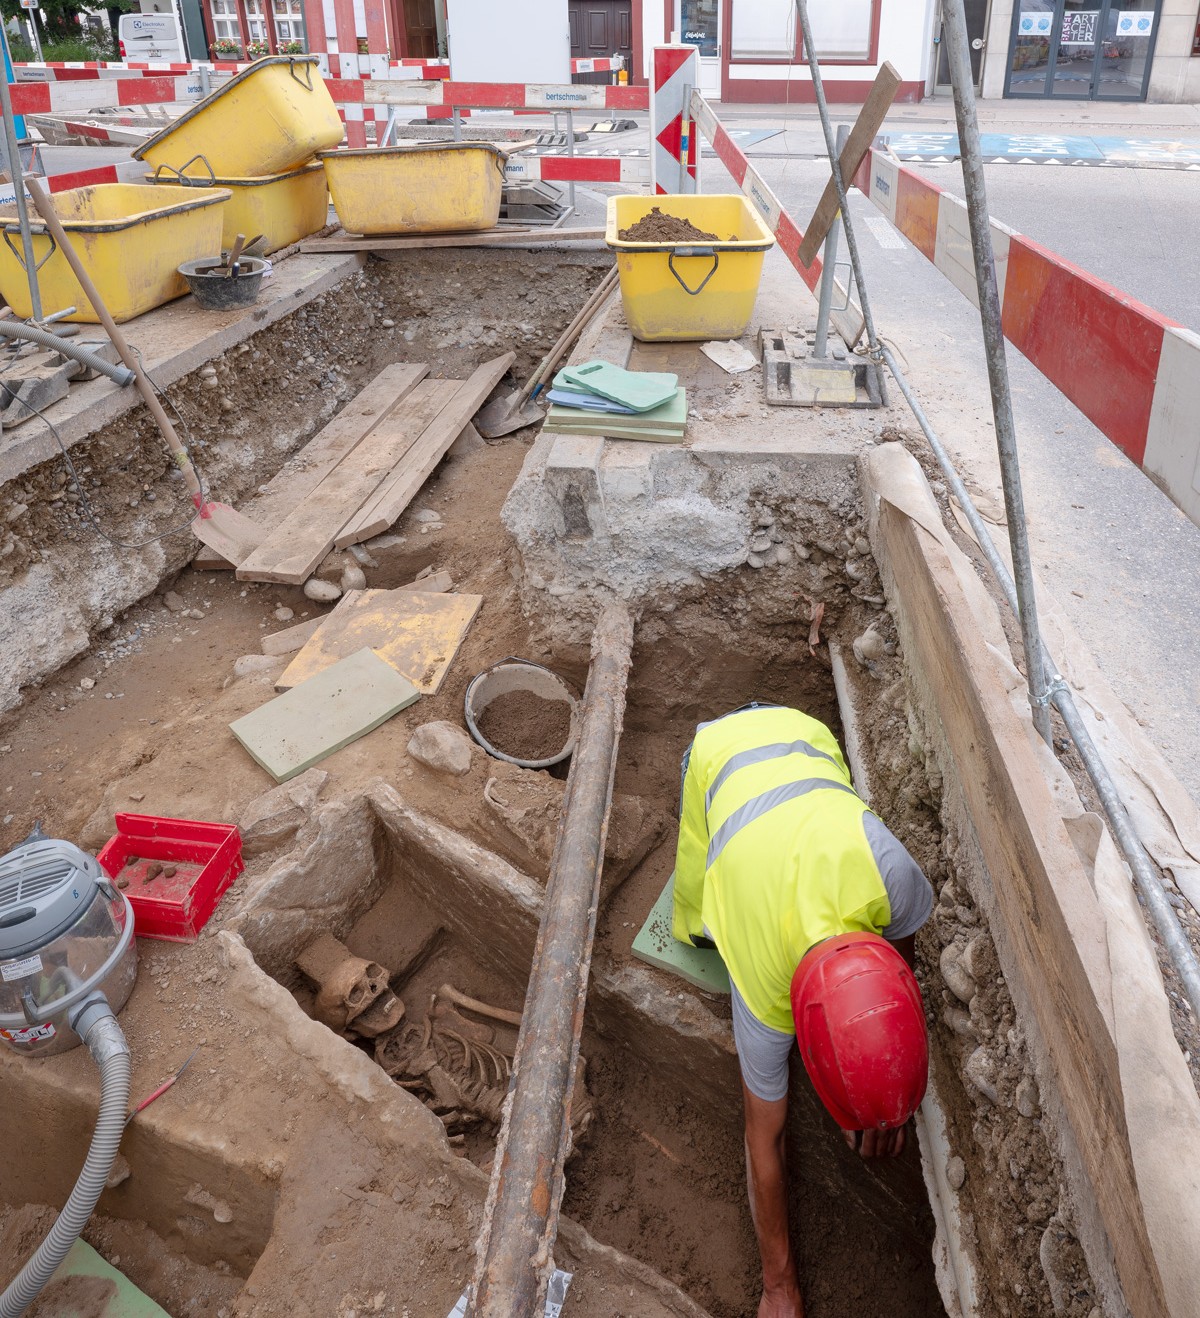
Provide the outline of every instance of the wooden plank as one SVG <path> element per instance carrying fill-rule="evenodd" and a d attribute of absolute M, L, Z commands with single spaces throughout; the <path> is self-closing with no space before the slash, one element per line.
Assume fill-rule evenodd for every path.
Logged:
<path fill-rule="evenodd" d="M 894 66 L 886 60 L 877 74 L 871 90 L 855 122 L 839 158 L 843 182 L 848 190 L 852 180 L 884 121 L 902 80 Z M 806 228 L 798 250 L 798 257 L 806 265 L 810 265 L 826 236 L 840 206 L 835 183 L 831 176 Z"/>
<path fill-rule="evenodd" d="M 606 231 L 601 227 L 561 229 L 540 227 L 508 230 L 494 229 L 470 233 L 433 235 L 355 236 L 345 234 L 309 240 L 301 244 L 301 253 L 366 252 L 451 247 L 479 247 L 506 246 L 521 247 L 534 243 L 573 241 L 595 241 L 603 238 Z"/>
<path fill-rule="evenodd" d="M 304 497 L 429 373 L 427 364 L 393 363 L 387 366 L 334 416 L 299 452 L 289 459 L 245 511 L 260 526 L 271 532 L 289 514 L 296 502 Z M 205 547 L 193 557 L 192 566 L 198 570 L 233 570 L 233 563 Z"/>
<path fill-rule="evenodd" d="M 459 381 L 426 380 L 419 383 L 401 406 L 384 417 L 274 529 L 262 545 L 237 570 L 238 579 L 302 584 L 331 549 L 339 530 L 371 496 L 463 387 Z"/>
<path fill-rule="evenodd" d="M 416 687 L 370 649 L 363 649 L 324 670 L 314 677 L 228 725 L 245 750 L 278 782 L 286 781 L 375 728 L 421 697 Z"/>
<path fill-rule="evenodd" d="M 397 590 L 359 590 L 347 592 L 275 683 L 277 691 L 295 687 L 366 646 L 408 679 L 423 694 L 437 695 L 450 665 L 482 603 L 482 596 L 410 592 Z"/>
<path fill-rule="evenodd" d="M 339 548 L 358 543 L 384 531 L 395 523 L 449 448 L 511 366 L 516 357 L 513 353 L 507 353 L 480 366 L 463 385 L 452 401 L 398 464 L 394 474 L 379 487 L 375 496 L 347 521 L 335 540 Z"/>
<path fill-rule="evenodd" d="M 1126 1301 L 1137 1318 L 1168 1318 L 1169 1313 L 1140 1200 L 1127 1128 L 1116 1045 L 1101 1004 L 1115 991 L 1108 966 L 1104 916 L 1047 787 L 1027 732 L 1015 716 L 1005 688 L 944 551 L 912 519 L 885 501 L 878 517 L 891 575 L 903 585 L 903 640 L 908 660 L 932 692 L 953 761 L 964 769 L 956 777 L 973 820 L 994 893 L 993 934 L 1011 953 L 1054 1066 L 1063 1106 L 1108 1235 Z"/>
<path fill-rule="evenodd" d="M 315 618 L 300 623 L 278 632 L 263 636 L 261 640 L 261 650 L 264 655 L 282 656 L 299 651 L 322 625 L 328 616 L 323 614 Z"/>

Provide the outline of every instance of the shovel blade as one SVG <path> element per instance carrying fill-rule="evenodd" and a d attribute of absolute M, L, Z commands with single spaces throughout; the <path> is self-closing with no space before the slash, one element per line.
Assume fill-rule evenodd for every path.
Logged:
<path fill-rule="evenodd" d="M 204 516 L 198 514 L 191 523 L 192 531 L 201 542 L 235 566 L 240 565 L 265 539 L 266 533 L 262 527 L 227 505 L 216 503 L 207 503 Z"/>
<path fill-rule="evenodd" d="M 474 419 L 475 429 L 486 439 L 495 439 L 544 420 L 544 413 L 533 401 L 527 400 L 520 408 L 514 407 L 520 394 L 515 393 L 495 400 L 481 410 Z"/>

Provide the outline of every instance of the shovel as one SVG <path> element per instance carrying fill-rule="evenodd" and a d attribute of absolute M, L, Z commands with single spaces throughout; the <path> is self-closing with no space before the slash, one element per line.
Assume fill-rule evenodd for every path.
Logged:
<path fill-rule="evenodd" d="M 25 180 L 27 189 L 47 228 L 68 262 L 83 292 L 95 310 L 102 325 L 126 366 L 133 372 L 136 384 L 162 435 L 169 453 L 180 469 L 197 512 L 190 526 L 198 539 L 228 561 L 239 566 L 264 539 L 262 528 L 227 505 L 206 501 L 198 476 L 138 359 L 117 327 L 67 236 L 40 182 L 31 176 Z"/>
<path fill-rule="evenodd" d="M 474 421 L 475 428 L 485 439 L 495 439 L 542 420 L 544 414 L 533 400 L 570 346 L 619 282 L 615 265 L 605 276 L 522 389 L 493 401 L 480 411 Z"/>

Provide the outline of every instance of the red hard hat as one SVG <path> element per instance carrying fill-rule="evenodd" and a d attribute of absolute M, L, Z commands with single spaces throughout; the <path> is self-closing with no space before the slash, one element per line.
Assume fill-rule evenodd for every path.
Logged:
<path fill-rule="evenodd" d="M 817 1094 L 839 1125 L 845 1130 L 890 1129 L 903 1125 L 920 1105 L 927 1085 L 928 1047 L 922 999 L 915 977 L 899 952 L 882 937 L 855 931 L 819 942 L 804 956 L 791 981 L 791 1000 L 800 1054 Z"/>

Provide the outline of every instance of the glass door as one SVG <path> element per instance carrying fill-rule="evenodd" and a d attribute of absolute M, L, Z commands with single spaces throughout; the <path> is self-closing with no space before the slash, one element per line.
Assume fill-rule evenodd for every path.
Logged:
<path fill-rule="evenodd" d="M 1145 98 L 1160 0 L 1021 0 L 1024 7 L 1015 12 L 1005 95 L 1015 97 L 1025 96 L 1079 99 L 1140 100 Z"/>
<path fill-rule="evenodd" d="M 700 70 L 700 90 L 708 100 L 720 99 L 721 81 L 721 64 L 720 25 L 722 0 L 677 0 L 677 14 L 679 38 L 682 43 L 694 45 L 698 47 Z"/>

